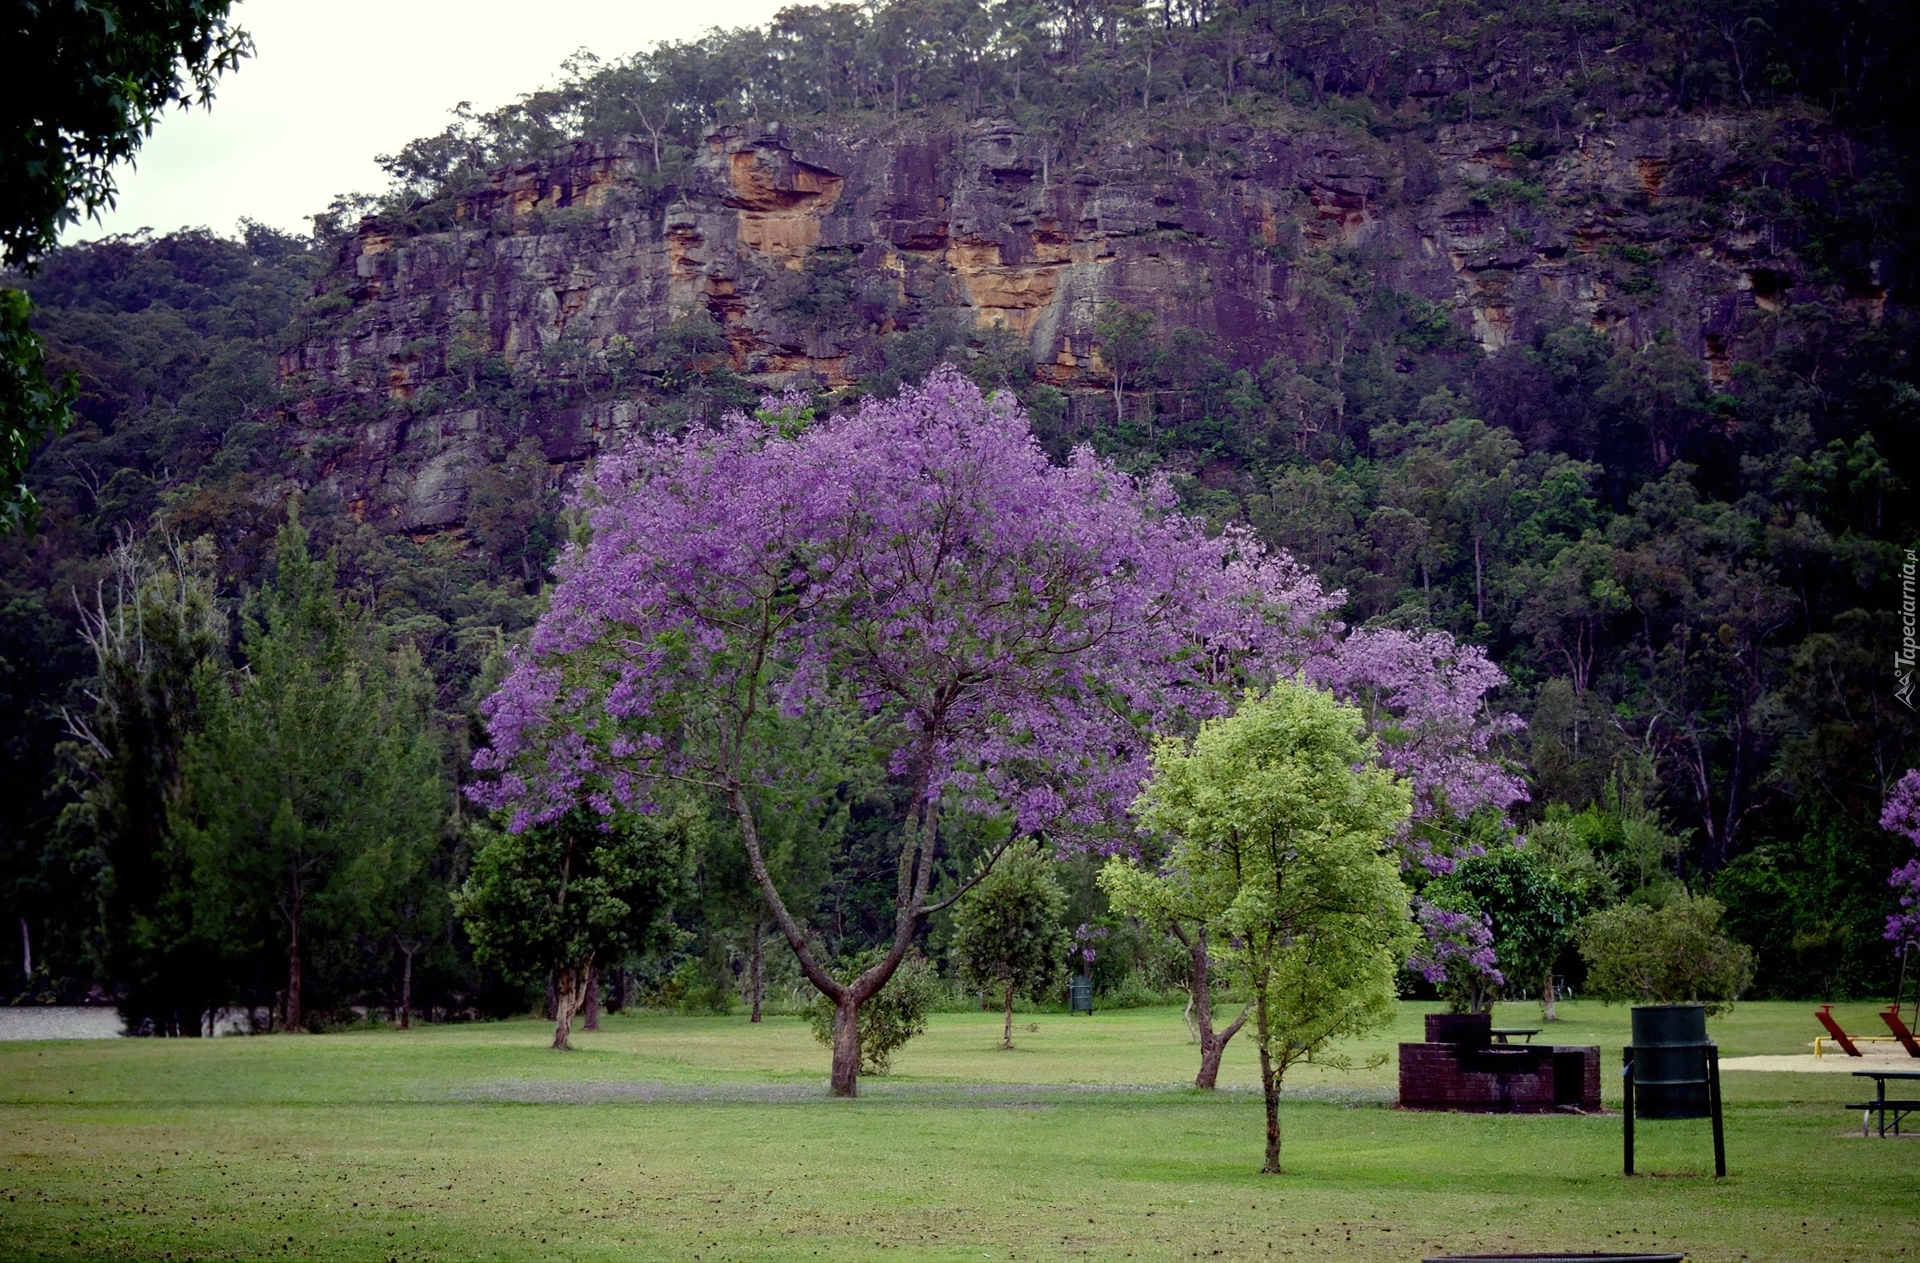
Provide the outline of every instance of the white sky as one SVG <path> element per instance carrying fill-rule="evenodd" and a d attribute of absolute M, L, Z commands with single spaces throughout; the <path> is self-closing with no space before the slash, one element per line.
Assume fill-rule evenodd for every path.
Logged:
<path fill-rule="evenodd" d="M 611 61 L 663 40 L 695 39 L 709 28 L 761 25 L 789 0 L 626 0 L 456 0 L 245 0 L 232 15 L 255 39 L 257 54 L 221 80 L 211 110 L 170 111 L 139 151 L 136 168 L 118 170 L 119 204 L 102 219 L 67 229 L 67 243 L 147 227 L 159 232 L 197 226 L 232 235 L 243 216 L 292 232 L 306 232 L 306 220 L 341 192 L 383 190 L 386 180 L 373 158 L 446 126 L 450 108 L 464 99 L 485 110 L 555 81 L 562 60 L 582 46 Z"/>

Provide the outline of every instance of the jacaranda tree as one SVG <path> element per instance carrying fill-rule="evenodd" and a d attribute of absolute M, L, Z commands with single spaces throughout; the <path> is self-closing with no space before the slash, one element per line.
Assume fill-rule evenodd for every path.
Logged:
<path fill-rule="evenodd" d="M 1912 944 L 1920 941 L 1920 857 L 1894 870 L 1888 882 L 1897 892 L 1900 911 L 1888 916 L 1884 937 L 1894 944 L 1896 951 L 1903 952 Z M 1920 770 L 1910 770 L 1901 777 L 1887 797 L 1880 821 L 1882 827 L 1907 838 L 1920 847 Z"/>
<path fill-rule="evenodd" d="M 492 744 L 475 765 L 499 774 L 475 796 L 510 811 L 515 830 L 554 819 L 583 798 L 601 811 L 644 803 L 668 780 L 714 794 L 737 821 L 752 875 L 809 981 L 835 1004 L 833 1091 L 856 1092 L 859 1006 L 888 982 L 924 920 L 989 870 L 997 851 L 935 893 L 944 811 L 1008 817 L 1007 844 L 1043 830 L 1057 844 L 1121 850 L 1135 845 L 1125 812 L 1146 775 L 1153 732 L 1190 730 L 1252 682 L 1314 667 L 1345 644 L 1331 615 L 1341 599 L 1241 528 L 1210 534 L 1202 521 L 1179 514 L 1164 480 L 1142 485 L 1085 451 L 1051 465 L 1010 396 L 990 398 L 950 369 L 850 415 L 812 422 L 787 405 L 671 436 L 652 437 L 603 462 L 582 495 L 592 537 L 565 555 L 550 610 L 487 710 Z M 782 784 L 792 728 L 823 708 L 854 716 L 901 790 L 893 935 L 886 954 L 850 982 L 836 978 L 766 863 L 753 807 L 754 787 Z M 1406 704 L 1396 679 L 1364 683 L 1385 715 Z M 1395 731 L 1424 730 L 1402 717 Z"/>

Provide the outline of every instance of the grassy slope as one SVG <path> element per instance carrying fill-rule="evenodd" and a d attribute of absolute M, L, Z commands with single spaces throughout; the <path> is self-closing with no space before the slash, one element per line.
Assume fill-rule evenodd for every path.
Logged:
<path fill-rule="evenodd" d="M 535 1022 L 293 1039 L 0 1045 L 0 1257 L 207 1258 L 1016 1258 L 1189 1256 L 1408 1259 L 1465 1248 L 1672 1246 L 1709 1259 L 1887 1259 L 1920 1252 L 1920 1143 L 1860 1141 L 1838 1104 L 1861 1090 L 1847 1075 L 1729 1074 L 1729 1181 L 1700 1178 L 1710 1159 L 1705 1123 L 1644 1124 L 1640 1164 L 1656 1178 L 1620 1180 L 1618 1118 L 1428 1115 L 1389 1110 L 1393 1071 L 1302 1070 L 1285 1112 L 1287 1176 L 1258 1177 L 1259 1103 L 1249 1091 L 1121 1090 L 1187 1080 L 1196 1056 L 1173 1009 L 1037 1018 L 1012 1055 L 995 1051 L 995 1015 L 940 1015 L 858 1103 L 823 1099 L 824 1056 L 797 1019 L 618 1017 L 569 1058 L 544 1051 L 547 1029 Z M 1814 1031 L 1808 1005 L 1748 1004 L 1711 1026 L 1726 1055 L 1802 1052 Z M 1603 1044 L 1613 1089 L 1626 1011 L 1574 1004 L 1553 1039 Z M 1243 1089 L 1254 1078 L 1251 1048 L 1237 1041 L 1221 1078 Z M 1362 1057 L 1418 1030 L 1419 1010 L 1407 1005 L 1398 1028 L 1354 1051 Z M 1872 1005 L 1841 1006 L 1849 1027 L 1868 1029 Z M 1538 1008 L 1514 1005 L 1496 1020 L 1532 1026 Z"/>

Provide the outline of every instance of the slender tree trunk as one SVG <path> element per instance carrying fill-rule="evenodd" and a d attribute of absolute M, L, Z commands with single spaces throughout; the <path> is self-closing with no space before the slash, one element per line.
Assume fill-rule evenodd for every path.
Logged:
<path fill-rule="evenodd" d="M 1477 534 L 1474 539 L 1476 618 L 1480 621 L 1484 621 L 1484 597 L 1482 539 Z"/>
<path fill-rule="evenodd" d="M 857 1095 L 857 1082 L 860 1065 L 860 1056 L 857 1002 L 850 991 L 845 991 L 836 1002 L 833 1032 L 833 1049 L 831 1079 L 831 1095 L 851 1098 Z"/>
<path fill-rule="evenodd" d="M 1257 1034 L 1266 1120 L 1266 1146 L 1262 1174 L 1281 1174 L 1280 1157 L 1281 1137 L 1278 1111 L 1280 1079 L 1272 1061 L 1270 1049 L 1270 1034 L 1266 994 L 1263 987 L 1256 994 Z"/>
<path fill-rule="evenodd" d="M 33 975 L 30 932 L 28 921 L 24 914 L 20 914 L 19 919 L 21 938 L 23 974 L 26 980 L 30 983 Z"/>
<path fill-rule="evenodd" d="M 1012 1050 L 1014 1046 L 1011 1037 L 1014 986 L 1009 982 L 1004 989 L 1004 1003 L 1003 1050 Z"/>
<path fill-rule="evenodd" d="M 1557 1022 L 1556 998 L 1553 979 L 1552 965 L 1548 964 L 1543 982 L 1543 1019 L 1548 1022 Z"/>
<path fill-rule="evenodd" d="M 543 1016 L 548 1020 L 555 1020 L 559 1010 L 558 992 L 554 973 L 550 971 L 546 980 L 546 995 Z"/>
<path fill-rule="evenodd" d="M 598 1031 L 600 1011 L 599 996 L 599 981 L 597 965 L 589 965 L 586 974 L 583 1029 L 590 1031 Z"/>
<path fill-rule="evenodd" d="M 302 1031 L 304 1021 L 301 982 L 303 972 L 300 939 L 301 903 L 300 892 L 296 880 L 292 903 L 292 912 L 290 917 L 289 968 L 289 980 L 286 1005 L 285 1026 L 289 1033 Z"/>
<path fill-rule="evenodd" d="M 762 1004 L 764 992 L 764 919 L 756 919 L 754 930 L 752 952 L 750 963 L 750 1023 L 762 1022 Z"/>
<path fill-rule="evenodd" d="M 411 984 L 415 949 L 403 948 L 403 972 L 399 1021 L 399 1029 L 410 1029 L 411 1001 Z"/>

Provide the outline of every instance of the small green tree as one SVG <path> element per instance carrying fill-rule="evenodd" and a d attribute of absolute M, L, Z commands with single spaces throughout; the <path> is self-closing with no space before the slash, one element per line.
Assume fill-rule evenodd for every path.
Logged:
<path fill-rule="evenodd" d="M 583 1002 L 593 965 L 652 947 L 664 938 L 668 912 L 684 881 L 693 831 L 692 818 L 684 812 L 668 817 L 622 813 L 607 819 L 582 806 L 551 822 L 511 834 L 476 824 L 474 867 L 454 902 L 479 960 L 517 978 L 553 976 L 557 1019 L 552 1049 L 569 1052 L 572 1018 Z"/>
<path fill-rule="evenodd" d="M 1725 1012 L 1753 978 L 1752 949 L 1719 933 L 1724 907 L 1711 897 L 1680 893 L 1658 908 L 1627 902 L 1588 916 L 1579 926 L 1579 949 L 1588 966 L 1587 989 L 1604 1000 L 1633 1003 L 1706 1002 L 1709 1013 Z"/>
<path fill-rule="evenodd" d="M 1095 327 L 1101 359 L 1111 374 L 1116 410 L 1116 425 L 1124 424 L 1124 398 L 1128 382 L 1134 382 L 1144 372 L 1155 351 L 1154 317 L 1149 313 L 1109 303 Z"/>
<path fill-rule="evenodd" d="M 1286 1069 L 1309 1056 L 1324 1064 L 1345 1065 L 1346 1057 L 1327 1053 L 1334 1041 L 1371 1031 L 1394 1016 L 1396 967 L 1412 943 L 1406 896 L 1386 846 L 1411 809 L 1410 789 L 1377 763 L 1376 748 L 1359 712 L 1302 683 L 1281 681 L 1263 696 L 1250 693 L 1231 717 L 1205 723 L 1190 748 L 1178 739 L 1162 739 L 1154 753 L 1154 774 L 1134 807 L 1146 828 L 1175 841 L 1163 869 L 1194 885 L 1211 887 L 1228 945 L 1221 958 L 1252 990 L 1267 1124 L 1264 1173 L 1280 1172 L 1279 1091 Z M 1117 857 L 1102 874 L 1110 892 L 1166 878 Z"/>
<path fill-rule="evenodd" d="M 366 927 L 391 890 L 410 881 L 439 838 L 447 807 L 440 752 L 428 722 L 429 682 L 415 652 L 384 653 L 374 642 L 364 617 L 340 601 L 333 560 L 314 562 L 295 507 L 279 534 L 273 582 L 256 596 L 242 638 L 246 669 L 233 674 L 206 662 L 195 677 L 204 730 L 185 745 L 183 791 L 173 825 L 192 859 L 196 887 L 195 920 L 222 942 L 239 942 L 279 922 L 289 971 L 282 1022 L 292 1032 L 306 1026 L 303 985 L 316 949 L 335 948 L 353 932 Z"/>
<path fill-rule="evenodd" d="M 906 956 L 884 987 L 861 1008 L 858 1031 L 862 1074 L 887 1074 L 893 1054 L 908 1041 L 926 1030 L 926 1015 L 939 994 L 938 976 L 932 964 L 917 952 Z M 826 996 L 817 994 L 806 1010 L 813 1036 L 822 1046 L 832 1047 L 835 1008 Z M 844 980 L 852 980 L 881 960 L 886 953 L 879 949 L 869 949 L 846 960 L 835 973 Z"/>
<path fill-rule="evenodd" d="M 1465 861 L 1446 879 L 1429 887 L 1429 898 L 1436 898 L 1436 887 L 1456 889 L 1467 897 L 1471 907 L 1491 917 L 1496 955 L 1510 986 L 1539 988 L 1546 1020 L 1555 1020 L 1552 970 L 1561 952 L 1573 938 L 1577 919 L 1583 909 L 1579 892 L 1559 876 L 1543 853 L 1533 848 L 1502 845 Z"/>
<path fill-rule="evenodd" d="M 1062 923 L 1067 901 L 1049 860 L 1031 840 L 1011 847 L 990 873 L 955 906 L 952 948 L 962 978 L 971 986 L 1001 991 L 1004 1002 L 1003 1049 L 1011 1050 L 1012 1008 L 1016 992 L 1038 999 L 1056 984 L 1065 964 L 1069 937 Z"/>

